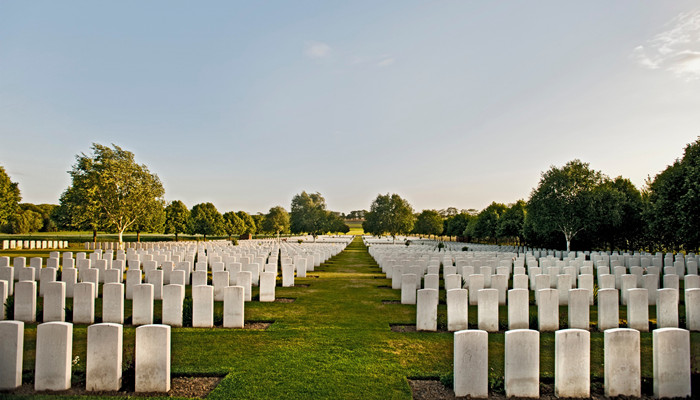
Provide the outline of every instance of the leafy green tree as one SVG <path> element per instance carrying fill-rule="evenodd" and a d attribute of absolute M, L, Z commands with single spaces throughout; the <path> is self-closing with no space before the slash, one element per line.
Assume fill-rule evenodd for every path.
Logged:
<path fill-rule="evenodd" d="M 688 251 L 697 250 L 700 246 L 700 230 L 697 223 L 700 218 L 700 138 L 693 143 L 686 145 L 683 158 L 674 162 L 652 180 L 648 181 L 645 196 L 648 203 L 644 214 L 654 241 L 661 247 L 678 250 L 682 247 Z"/>
<path fill-rule="evenodd" d="M 416 233 L 430 236 L 433 235 L 437 236 L 443 233 L 444 228 L 442 215 L 437 210 L 424 210 L 417 216 L 413 231 Z"/>
<path fill-rule="evenodd" d="M 190 221 L 189 232 L 192 234 L 203 234 L 205 242 L 207 235 L 211 236 L 222 235 L 224 232 L 224 222 L 223 217 L 212 203 L 208 202 L 195 205 L 190 212 Z"/>
<path fill-rule="evenodd" d="M 450 236 L 464 236 L 464 233 L 470 220 L 474 218 L 474 216 L 465 212 L 461 212 L 453 216 L 447 218 L 446 222 L 446 226 L 445 233 Z"/>
<path fill-rule="evenodd" d="M 30 209 L 24 209 L 26 210 L 21 210 L 15 214 L 10 219 L 10 232 L 16 234 L 25 234 L 39 231 L 43 225 L 42 215 Z"/>
<path fill-rule="evenodd" d="M 492 202 L 492 203 L 478 214 L 472 227 L 472 235 L 483 240 L 493 240 L 497 243 L 499 238 L 497 230 L 498 230 L 500 216 L 506 211 L 507 207 L 501 203 Z"/>
<path fill-rule="evenodd" d="M 123 242 L 123 233 L 130 228 L 153 209 L 154 203 L 162 201 L 164 190 L 161 182 L 157 175 L 150 173 L 146 166 L 137 164 L 132 153 L 113 144 L 113 148 L 94 143 L 92 146 L 93 156 L 82 154 L 76 156 L 77 161 L 70 172 L 72 183 L 61 198 L 61 202 L 71 214 L 72 224 L 79 226 L 90 226 L 93 230 L 93 235 L 95 240 L 97 228 L 101 227 L 118 233 L 119 242 Z"/>
<path fill-rule="evenodd" d="M 524 233 L 523 229 L 524 225 L 526 210 L 526 204 L 524 200 L 519 200 L 511 205 L 500 215 L 496 235 L 500 238 L 517 238 L 518 245 L 522 245 L 524 237 Z"/>
<path fill-rule="evenodd" d="M 350 228 L 345 222 L 345 218 L 339 213 L 330 211 L 326 211 L 326 217 L 327 219 L 325 225 L 324 225 L 327 232 L 336 233 L 345 233 L 349 232 Z"/>
<path fill-rule="evenodd" d="M 137 235 L 137 242 L 140 242 L 140 234 L 143 232 L 159 233 L 163 232 L 166 216 L 163 199 L 153 202 L 148 202 L 144 205 L 150 209 L 139 217 L 132 227 L 132 229 Z"/>
<path fill-rule="evenodd" d="M 590 169 L 589 164 L 576 159 L 569 162 L 561 168 L 552 166 L 549 170 L 543 173 L 537 188 L 533 190 L 527 205 L 528 214 L 534 229 L 545 234 L 555 231 L 563 234 L 566 244 L 566 249 L 570 252 L 571 240 L 582 231 L 593 226 L 594 222 L 591 217 L 593 211 L 593 191 L 603 181 L 602 173 Z"/>
<path fill-rule="evenodd" d="M 264 231 L 274 233 L 278 235 L 282 233 L 288 233 L 290 229 L 290 217 L 288 212 L 284 208 L 280 206 L 276 206 L 271 208 L 268 213 L 263 220 L 262 225 Z"/>
<path fill-rule="evenodd" d="M 233 211 L 230 211 L 223 214 L 224 227 L 223 228 L 228 236 L 228 240 L 231 240 L 231 236 L 240 236 L 246 230 L 246 226 L 244 221 Z"/>
<path fill-rule="evenodd" d="M 447 218 L 456 216 L 459 212 L 457 208 L 455 207 L 448 207 L 448 208 L 440 210 L 439 213 L 443 218 Z"/>
<path fill-rule="evenodd" d="M 243 221 L 244 225 L 244 229 L 243 233 L 253 235 L 257 232 L 257 227 L 255 221 L 249 214 L 244 211 L 240 211 L 236 213 L 241 220 Z"/>
<path fill-rule="evenodd" d="M 325 200 L 320 193 L 307 194 L 304 190 L 302 193 L 296 195 L 292 198 L 290 218 L 290 229 L 293 234 L 297 234 L 306 233 L 311 235 L 315 238 L 320 234 L 328 231 L 327 226 L 328 219 Z"/>
<path fill-rule="evenodd" d="M 41 232 L 52 232 L 57 230 L 56 225 L 51 219 L 51 215 L 53 211 L 57 206 L 50 204 L 44 204 L 20 203 L 19 208 L 23 211 L 30 210 L 40 215 L 42 220 L 42 225 L 39 230 Z"/>
<path fill-rule="evenodd" d="M 386 233 L 392 236 L 394 240 L 397 235 L 410 233 L 413 229 L 416 219 L 411 206 L 407 201 L 396 194 L 391 194 L 381 195 L 380 193 L 371 205 L 370 211 L 366 214 L 365 219 L 362 225 L 365 232 L 368 232 L 374 235 L 381 235 Z"/>
<path fill-rule="evenodd" d="M 96 202 L 91 199 L 81 198 L 77 195 L 78 191 L 72 187 L 68 187 L 61 195 L 58 207 L 54 208 L 51 214 L 51 218 L 60 230 L 89 230 L 93 232 L 93 242 L 96 241 L 98 229 L 104 225 L 103 217 L 99 212 Z"/>
<path fill-rule="evenodd" d="M 263 233 L 264 229 L 263 224 L 263 222 L 265 218 L 265 214 L 258 212 L 258 213 L 251 215 L 256 227 L 256 233 Z"/>
<path fill-rule="evenodd" d="M 175 234 L 175 240 L 178 241 L 178 235 L 187 231 L 190 217 L 190 212 L 182 201 L 178 200 L 175 200 L 165 207 L 165 225 L 164 229 L 166 234 Z"/>
<path fill-rule="evenodd" d="M 9 223 L 11 217 L 17 213 L 19 209 L 19 202 L 21 199 L 20 191 L 17 183 L 11 181 L 3 166 L 0 166 L 0 227 Z"/>

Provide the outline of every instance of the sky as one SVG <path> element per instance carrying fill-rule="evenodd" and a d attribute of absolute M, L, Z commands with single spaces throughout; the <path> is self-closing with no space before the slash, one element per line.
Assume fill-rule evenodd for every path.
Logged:
<path fill-rule="evenodd" d="M 700 137 L 700 4 L 697 0 L 648 2 L 596 0 L 571 2 L 553 1 L 221 1 L 191 2 L 169 1 L 4 1 L 0 2 L 0 163 L 20 188 L 24 202 L 55 204 L 70 182 L 69 171 L 80 153 L 90 154 L 91 143 L 115 144 L 129 151 L 163 181 L 166 201 L 181 200 L 188 206 L 212 201 L 220 211 L 265 212 L 278 204 L 288 209 L 293 196 L 302 191 L 322 193 L 330 210 L 345 212 L 368 208 L 377 194 L 398 193 L 417 209 L 482 209 L 492 202 L 510 203 L 528 198 L 544 171 L 577 158 L 607 175 L 628 177 L 638 188 L 682 155 L 684 147 Z"/>

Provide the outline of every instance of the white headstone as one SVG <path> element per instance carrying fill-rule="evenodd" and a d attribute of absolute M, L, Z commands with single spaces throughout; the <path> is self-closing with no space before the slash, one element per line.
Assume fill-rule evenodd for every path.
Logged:
<path fill-rule="evenodd" d="M 213 320 L 214 304 L 214 287 L 201 285 L 192 287 L 192 296 L 193 300 L 192 305 L 192 327 L 211 328 L 214 326 Z"/>
<path fill-rule="evenodd" d="M 36 335 L 35 374 L 34 390 L 39 391 L 61 391 L 70 389 L 71 385 L 72 349 L 72 332 L 73 324 L 64 322 L 46 322 L 38 325 Z"/>
<path fill-rule="evenodd" d="M 122 358 L 123 328 L 121 324 L 107 323 L 102 323 L 89 326 L 87 332 L 86 378 L 86 391 L 117 391 L 121 388 L 122 378 Z"/>
<path fill-rule="evenodd" d="M 454 372 L 454 390 L 455 396 L 470 396 L 473 398 L 488 398 L 488 332 L 481 330 L 462 330 L 454 333 Z"/>
<path fill-rule="evenodd" d="M 539 362 L 540 352 L 539 339 L 540 335 L 538 331 L 526 329 L 516 329 L 505 332 L 505 377 L 504 375 L 505 383 L 506 397 L 514 397 L 539 398 L 540 370 Z"/>
<path fill-rule="evenodd" d="M 604 331 L 604 380 L 605 396 L 610 397 L 624 396 L 637 397 L 641 397 L 641 375 L 640 352 L 640 332 L 634 329 L 623 329 L 617 328 Z"/>
<path fill-rule="evenodd" d="M 0 352 L 0 390 L 13 390 L 20 387 L 22 383 L 23 347 L 24 345 L 24 323 L 20 321 L 0 321 Z"/>
<path fill-rule="evenodd" d="M 224 301 L 223 324 L 225 328 L 244 328 L 244 304 L 245 302 L 244 297 L 245 289 L 240 286 L 230 286 L 224 289 Z M 265 274 L 275 274 L 271 272 L 266 272 L 261 275 L 261 281 L 265 278 Z"/>
<path fill-rule="evenodd" d="M 587 330 L 573 329 L 563 329 L 555 332 L 555 396 L 560 397 L 583 398 L 590 398 L 590 334 Z"/>
<path fill-rule="evenodd" d="M 135 341 L 135 392 L 168 392 L 170 388 L 171 338 L 171 330 L 170 326 L 164 325 L 146 325 L 136 328 Z"/>
<path fill-rule="evenodd" d="M 653 381 L 654 397 L 659 398 L 683 398 L 691 396 L 690 336 L 690 331 L 676 328 L 662 328 L 652 331 L 653 365 Z"/>

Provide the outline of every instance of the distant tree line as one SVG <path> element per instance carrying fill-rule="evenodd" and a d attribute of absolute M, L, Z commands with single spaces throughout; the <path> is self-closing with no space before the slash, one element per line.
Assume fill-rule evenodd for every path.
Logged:
<path fill-rule="evenodd" d="M 521 199 L 511 204 L 493 202 L 481 211 L 470 209 L 458 211 L 454 206 L 443 210 L 425 210 L 415 214 L 408 202 L 397 195 L 379 195 L 374 201 L 363 225 L 365 232 L 376 235 L 416 234 L 430 236 L 444 236 L 465 241 L 498 244 L 505 244 L 573 250 L 585 249 L 669 251 L 696 251 L 700 249 L 700 139 L 686 146 L 683 156 L 653 178 L 648 178 L 644 188 L 640 191 L 628 179 L 621 177 L 611 178 L 598 171 L 591 169 L 589 164 L 576 159 L 561 167 L 553 166 L 542 174 L 539 184 L 532 191 L 527 201 Z"/>
<path fill-rule="evenodd" d="M 70 173 L 73 182 L 61 196 L 59 205 L 21 203 L 20 189 L 0 165 L 0 231 L 11 233 L 48 232 L 58 230 L 90 230 L 96 240 L 97 231 L 115 232 L 121 236 L 123 232 L 149 232 L 174 234 L 177 240 L 179 234 L 236 237 L 249 234 L 308 234 L 314 236 L 329 233 L 347 233 L 349 229 L 345 219 L 363 220 L 362 227 L 368 234 L 392 236 L 414 234 L 487 243 L 576 250 L 580 249 L 697 251 L 700 246 L 700 138 L 684 147 L 684 156 L 647 181 L 641 191 L 624 177 L 611 178 L 576 159 L 560 167 L 554 166 L 542 173 L 541 179 L 527 201 L 522 199 L 510 204 L 494 202 L 482 210 L 449 208 L 442 210 L 426 210 L 416 213 L 408 202 L 397 194 L 378 195 L 368 210 L 358 210 L 345 214 L 327 210 L 325 199 L 320 193 L 299 193 L 292 198 L 290 213 L 280 206 L 271 208 L 268 213 L 251 215 L 243 211 L 220 213 L 212 203 L 200 203 L 189 209 L 180 201 L 165 202 L 163 187 L 157 175 L 150 173 L 145 165 L 136 164 L 132 153 L 115 146 L 92 145 L 93 155 L 79 154 Z"/>

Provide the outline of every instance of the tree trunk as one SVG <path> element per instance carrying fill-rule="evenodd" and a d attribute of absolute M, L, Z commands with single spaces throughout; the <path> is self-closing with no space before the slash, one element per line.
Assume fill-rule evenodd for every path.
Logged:
<path fill-rule="evenodd" d="M 175 235 L 175 241 L 178 242 L 178 233 L 176 230 Z"/>
<path fill-rule="evenodd" d="M 137 242 L 140 243 L 140 231 L 135 232 L 137 233 Z"/>
<path fill-rule="evenodd" d="M 204 233 L 203 238 L 206 243 L 206 234 L 205 235 Z"/>
<path fill-rule="evenodd" d="M 93 243 L 96 244 L 97 238 L 97 230 L 95 229 L 93 229 Z"/>
<path fill-rule="evenodd" d="M 118 234 L 118 240 L 120 244 L 123 243 L 123 230 L 120 230 Z"/>

